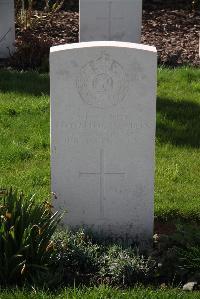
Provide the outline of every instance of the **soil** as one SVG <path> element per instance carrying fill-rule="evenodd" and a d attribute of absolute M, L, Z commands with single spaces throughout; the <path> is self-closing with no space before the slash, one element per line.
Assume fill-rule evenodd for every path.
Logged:
<path fill-rule="evenodd" d="M 163 8 L 163 4 L 159 5 L 152 4 L 150 5 L 144 5 L 142 31 L 142 43 L 156 46 L 158 53 L 158 63 L 169 66 L 178 66 L 186 64 L 196 66 L 200 66 L 199 51 L 200 17 L 200 11 L 188 9 L 175 9 L 172 7 Z M 62 11 L 51 14 L 39 11 L 35 11 L 31 19 L 32 25 L 25 29 L 18 23 L 16 26 L 17 47 L 23 44 L 23 39 L 27 39 L 27 34 L 38 38 L 44 41 L 47 40 L 50 45 L 54 45 L 78 42 L 79 24 L 79 16 L 78 12 L 70 11 Z"/>
<path fill-rule="evenodd" d="M 156 46 L 158 53 L 158 63 L 170 66 L 176 66 L 180 65 L 189 64 L 194 66 L 198 66 L 200 62 L 199 55 L 199 45 L 200 23 L 200 13 L 194 12 L 187 10 L 158 9 L 153 11 L 145 10 L 143 12 L 142 42 L 142 43 Z"/>
<path fill-rule="evenodd" d="M 155 220 L 154 227 L 154 234 L 161 235 L 169 235 L 174 233 L 175 231 L 176 233 L 176 224 L 172 222 L 166 221 L 168 222 L 162 222 L 157 220 L 156 222 Z"/>

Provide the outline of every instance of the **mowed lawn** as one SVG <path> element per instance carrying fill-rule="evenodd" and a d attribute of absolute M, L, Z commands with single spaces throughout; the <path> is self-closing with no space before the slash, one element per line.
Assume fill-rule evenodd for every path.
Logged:
<path fill-rule="evenodd" d="M 13 290 L 13 292 L 8 291 L 0 292 L 0 299 L 28 299 L 26 298 L 33 299 L 191 299 L 200 299 L 200 292 L 193 292 L 189 293 L 174 289 L 174 290 L 170 289 L 166 290 L 156 290 L 150 289 L 138 288 L 127 290 L 122 290 L 101 286 L 97 288 L 91 288 L 79 289 L 77 288 L 64 290 L 55 294 L 35 290 L 31 292 L 21 291 L 17 291 Z"/>
<path fill-rule="evenodd" d="M 156 154 L 155 197 L 155 216 L 163 220 L 172 217 L 179 217 L 187 219 L 200 219 L 200 69 L 184 68 L 171 70 L 159 68 L 158 73 L 157 113 Z M 36 193 L 39 200 L 46 199 L 50 193 L 50 140 L 49 136 L 50 128 L 49 78 L 48 74 L 41 74 L 30 72 L 0 71 L 0 187 L 7 187 L 12 186 L 23 191 L 28 195 Z"/>

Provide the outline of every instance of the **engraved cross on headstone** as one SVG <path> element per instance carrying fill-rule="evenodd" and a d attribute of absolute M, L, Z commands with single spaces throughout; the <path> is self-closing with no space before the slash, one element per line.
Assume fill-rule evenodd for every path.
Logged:
<path fill-rule="evenodd" d="M 112 3 L 113 5 L 112 1 L 109 1 L 107 2 L 108 6 L 108 17 L 98 17 L 97 20 L 103 20 L 107 21 L 108 19 L 108 39 L 111 40 L 111 36 L 112 34 L 111 30 L 112 20 L 123 20 L 123 17 L 112 17 Z"/>
<path fill-rule="evenodd" d="M 8 28 L 10 29 L 4 34 L 2 35 L 4 36 L 0 36 L 0 43 L 5 39 L 10 32 L 11 32 L 12 28 Z"/>
<path fill-rule="evenodd" d="M 110 172 L 105 171 L 104 160 L 104 151 L 102 148 L 100 151 L 100 168 L 99 172 L 79 172 L 79 176 L 88 175 L 86 176 L 95 175 L 99 176 L 100 194 L 100 214 L 102 218 L 104 215 L 104 207 L 103 202 L 105 198 L 104 196 L 105 194 L 104 186 L 105 184 L 104 178 L 105 180 L 105 175 L 117 175 L 124 176 L 125 174 L 125 172 Z"/>

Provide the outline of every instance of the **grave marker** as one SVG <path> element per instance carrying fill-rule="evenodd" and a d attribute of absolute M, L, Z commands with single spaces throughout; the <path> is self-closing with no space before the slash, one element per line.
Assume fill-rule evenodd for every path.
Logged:
<path fill-rule="evenodd" d="M 0 0 L 0 58 L 6 58 L 10 57 L 13 53 L 14 51 L 15 33 L 14 12 L 14 0 Z"/>
<path fill-rule="evenodd" d="M 136 238 L 143 242 L 152 237 L 153 231 L 153 207 L 154 173 L 155 114 L 156 84 L 156 51 L 154 47 L 129 43 L 115 42 L 90 42 L 52 47 L 50 56 L 51 92 L 51 155 L 52 191 L 56 193 L 58 198 L 54 203 L 55 208 L 69 210 L 63 222 L 73 228 L 80 226 L 100 232 L 111 237 L 125 241 Z"/>
<path fill-rule="evenodd" d="M 120 41 L 129 42 L 140 43 L 141 36 L 142 16 L 142 0 L 80 0 L 79 6 L 80 8 L 80 42 L 95 41 Z"/>

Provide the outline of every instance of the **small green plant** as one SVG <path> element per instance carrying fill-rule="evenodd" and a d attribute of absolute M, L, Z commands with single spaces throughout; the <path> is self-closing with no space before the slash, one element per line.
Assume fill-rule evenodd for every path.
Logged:
<path fill-rule="evenodd" d="M 51 238 L 61 219 L 61 215 L 57 212 L 52 214 L 50 202 L 38 203 L 33 197 L 29 199 L 25 198 L 23 194 L 11 190 L 2 192 L 0 200 L 0 283 L 2 284 L 21 283 L 26 280 L 34 281 L 41 278 L 49 269 L 51 263 L 51 259 L 54 248 Z"/>
<path fill-rule="evenodd" d="M 50 0 L 45 0 L 45 11 L 49 12 L 54 13 L 60 10 L 62 7 L 65 1 L 66 0 L 57 0 L 52 4 L 50 4 Z"/>
<path fill-rule="evenodd" d="M 178 260 L 178 268 L 185 273 L 186 276 L 188 277 L 193 275 L 194 276 L 198 275 L 200 279 L 200 228 L 196 225 L 186 225 L 188 226 L 179 225 L 178 228 L 177 232 L 175 237 L 177 238 L 178 235 L 179 244 L 176 245 L 176 252 Z"/>
<path fill-rule="evenodd" d="M 180 263 L 179 267 L 184 270 L 188 272 L 189 272 L 190 275 L 198 273 L 200 273 L 200 244 L 197 245 L 193 247 L 189 247 L 186 249 L 179 250 L 179 263 Z"/>
<path fill-rule="evenodd" d="M 103 255 L 100 272 L 100 277 L 104 278 L 109 280 L 111 284 L 130 285 L 139 282 L 150 282 L 154 276 L 156 268 L 156 262 L 152 259 L 139 254 L 136 250 L 131 249 L 123 249 L 119 246 L 115 245 L 109 248 L 107 252 Z"/>
<path fill-rule="evenodd" d="M 15 4 L 16 12 L 17 22 L 23 30 L 34 27 L 34 26 L 40 19 L 41 15 L 42 14 L 37 12 L 39 11 L 35 11 L 35 7 L 37 9 L 38 7 L 42 8 L 45 12 L 52 16 L 62 8 L 64 4 L 65 0 L 55 0 L 52 4 L 52 1 L 48 0 L 41 1 L 29 0 L 15 0 Z M 37 15 L 37 18 L 34 18 L 34 15 Z"/>
<path fill-rule="evenodd" d="M 59 231 L 55 233 L 52 239 L 55 245 L 55 253 L 54 260 L 55 264 L 59 266 L 60 272 L 65 278 L 70 272 L 74 278 L 78 276 L 95 273 L 99 270 L 101 247 L 97 244 L 93 244 L 86 234 L 85 234 L 83 230 L 79 230 L 78 232 L 74 232 L 63 230 L 65 231 Z"/>
<path fill-rule="evenodd" d="M 23 29 L 28 29 L 26 28 L 31 27 L 32 23 L 32 19 L 31 18 L 33 14 L 33 4 L 34 0 L 30 0 L 24 1 L 26 0 L 20 0 L 22 1 L 17 0 L 15 4 L 16 9 L 17 23 L 20 24 Z"/>
<path fill-rule="evenodd" d="M 156 246 L 156 251 L 157 258 L 161 264 L 160 271 L 160 276 L 170 281 L 174 280 L 181 281 L 185 282 L 193 276 L 199 276 L 200 270 L 200 230 L 198 225 L 185 225 L 179 224 L 175 233 L 169 236 L 161 236 Z"/>

